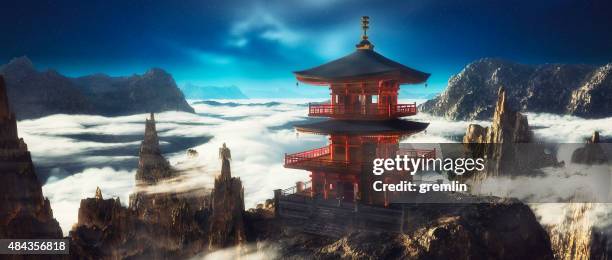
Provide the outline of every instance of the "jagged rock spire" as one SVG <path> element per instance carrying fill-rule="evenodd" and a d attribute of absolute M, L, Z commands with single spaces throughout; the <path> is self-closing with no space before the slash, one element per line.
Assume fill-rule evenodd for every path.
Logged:
<path fill-rule="evenodd" d="M 230 163 L 231 155 L 230 149 L 224 144 L 219 149 L 219 156 L 222 161 L 221 175 L 215 179 L 214 188 L 212 194 L 212 212 L 210 229 L 209 248 L 221 248 L 229 246 L 242 245 L 246 239 L 243 216 L 244 208 L 244 190 L 240 179 L 231 177 Z"/>
<path fill-rule="evenodd" d="M 103 200 L 103 198 L 101 190 L 99 187 L 96 187 L 95 198 L 99 200 Z"/>
<path fill-rule="evenodd" d="M 154 114 L 152 112 L 149 119 L 146 119 L 145 126 L 145 131 L 144 138 L 141 144 L 140 151 L 139 167 L 136 176 L 137 184 L 143 184 L 141 183 L 151 184 L 155 183 L 160 179 L 170 177 L 174 174 L 167 160 L 162 156 L 159 144 L 159 140 L 156 129 Z"/>
<path fill-rule="evenodd" d="M 156 122 L 154 117 L 154 113 L 150 113 L 150 118 L 146 120 L 144 139 L 142 143 L 142 147 L 144 148 L 145 147 L 151 150 L 149 151 L 155 152 L 159 151 L 159 141 L 156 129 Z M 141 153 L 143 152 L 141 148 Z"/>
<path fill-rule="evenodd" d="M 230 180 L 231 178 L 231 171 L 230 167 L 231 153 L 230 149 L 227 147 L 225 143 L 224 142 L 221 148 L 219 148 L 219 156 L 222 161 L 221 176 L 222 179 L 226 180 Z"/>
<path fill-rule="evenodd" d="M 598 131 L 594 131 L 590 140 L 589 139 L 590 143 L 598 143 L 600 142 L 600 138 L 599 133 Z"/>

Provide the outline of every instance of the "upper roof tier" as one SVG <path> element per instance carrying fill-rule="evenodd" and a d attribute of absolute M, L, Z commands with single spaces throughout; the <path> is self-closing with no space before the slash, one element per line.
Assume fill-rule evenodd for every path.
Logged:
<path fill-rule="evenodd" d="M 362 17 L 363 34 L 360 43 L 356 45 L 357 50 L 346 56 L 310 69 L 294 72 L 298 80 L 306 83 L 315 84 L 322 84 L 350 82 L 369 80 L 396 80 L 401 84 L 416 84 L 425 82 L 431 74 L 416 70 L 389 59 L 374 51 L 374 45 L 368 40 L 367 31 L 369 23 L 368 17 Z"/>

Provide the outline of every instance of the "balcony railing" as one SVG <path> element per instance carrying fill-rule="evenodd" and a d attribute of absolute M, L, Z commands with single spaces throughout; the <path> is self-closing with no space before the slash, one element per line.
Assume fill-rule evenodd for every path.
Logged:
<path fill-rule="evenodd" d="M 408 104 L 400 104 L 381 106 L 373 104 L 369 107 L 359 105 L 354 107 L 350 106 L 349 107 L 339 104 L 315 104 L 309 103 L 309 116 L 318 116 L 348 119 L 386 119 L 396 117 L 401 117 L 415 115 L 417 114 L 417 110 L 416 103 Z"/>
<path fill-rule="evenodd" d="M 297 153 L 293 154 L 285 154 L 285 167 L 290 168 L 302 169 L 306 168 L 310 169 L 315 168 L 328 168 L 345 169 L 351 165 L 350 161 L 342 160 L 331 160 L 330 146 L 326 146 L 319 148 L 315 149 Z"/>
<path fill-rule="evenodd" d="M 351 169 L 361 169 L 363 163 L 346 161 L 346 160 L 331 159 L 330 146 L 323 147 L 292 154 L 285 154 L 285 167 L 299 169 L 311 169 L 315 168 L 330 169 L 347 169 L 350 167 L 355 167 Z M 435 148 L 431 150 L 423 149 L 399 149 L 396 154 L 402 156 L 406 155 L 409 157 L 413 157 L 436 158 L 436 150 Z"/>
<path fill-rule="evenodd" d="M 318 148 L 293 154 L 285 154 L 285 165 L 289 165 L 295 163 L 307 160 L 311 160 L 316 158 L 319 157 L 330 154 L 330 149 L 329 145 L 324 147 Z"/>

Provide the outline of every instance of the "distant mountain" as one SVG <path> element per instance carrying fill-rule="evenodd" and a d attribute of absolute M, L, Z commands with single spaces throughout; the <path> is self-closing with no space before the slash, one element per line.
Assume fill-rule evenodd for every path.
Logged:
<path fill-rule="evenodd" d="M 199 86 L 192 84 L 186 84 L 181 88 L 186 97 L 190 99 L 244 99 L 248 98 L 238 87 L 234 86 L 224 86 L 220 87 L 214 86 Z"/>
<path fill-rule="evenodd" d="M 18 119 L 35 118 L 57 113 L 76 114 L 96 114 L 109 116 L 172 110 L 194 112 L 193 108 L 189 106 L 171 75 L 160 69 L 152 69 L 142 75 L 135 75 L 123 77 L 112 77 L 102 74 L 97 74 L 76 78 L 66 77 L 53 70 L 37 71 L 31 61 L 26 57 L 12 59 L 8 64 L 0 66 L 0 74 L 5 79 L 12 108 Z"/>
<path fill-rule="evenodd" d="M 468 65 L 458 74 L 451 77 L 446 90 L 438 96 L 426 102 L 420 106 L 420 110 L 426 112 L 451 119 L 490 119 L 493 114 L 497 92 L 501 85 L 505 88 L 509 104 L 511 109 L 526 112 L 541 112 L 574 115 L 589 118 L 596 118 L 612 116 L 612 63 L 603 66 L 556 64 L 530 65 L 520 64 L 499 59 L 485 58 L 476 61 Z"/>

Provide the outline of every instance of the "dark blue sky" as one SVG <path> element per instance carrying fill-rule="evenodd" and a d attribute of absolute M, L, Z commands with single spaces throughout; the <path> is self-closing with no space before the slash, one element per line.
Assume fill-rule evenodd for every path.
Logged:
<path fill-rule="evenodd" d="M 360 37 L 359 19 L 363 14 L 371 17 L 370 37 L 377 51 L 388 57 L 417 69 L 432 73 L 427 90 L 417 85 L 414 92 L 438 91 L 444 88 L 449 76 L 458 72 L 468 63 L 483 57 L 498 57 L 525 63 L 586 63 L 599 64 L 612 62 L 612 1 L 556 0 L 504 1 L 485 0 L 359 1 L 337 0 L 216 1 L 86 0 L 73 1 L 47 0 L 3 0 L 0 16 L 0 62 L 5 63 L 13 57 L 27 55 L 39 69 L 54 68 L 64 74 L 75 76 L 99 72 L 115 75 L 142 73 L 151 67 L 160 67 L 172 73 L 179 84 L 191 83 L 203 85 L 236 85 L 252 97 L 304 96 L 316 92 L 313 88 L 297 87 L 291 71 L 304 69 L 350 53 Z"/>

